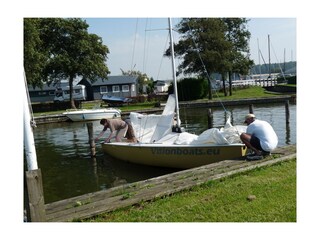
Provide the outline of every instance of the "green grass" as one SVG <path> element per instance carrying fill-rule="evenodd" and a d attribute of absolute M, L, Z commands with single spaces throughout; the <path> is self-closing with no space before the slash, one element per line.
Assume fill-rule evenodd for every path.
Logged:
<path fill-rule="evenodd" d="M 274 94 L 266 93 L 262 87 L 254 86 L 242 89 L 233 90 L 233 95 L 231 96 L 224 96 L 223 92 L 218 92 L 217 95 L 214 91 L 213 94 L 213 99 L 217 99 L 218 95 L 221 100 L 230 100 L 246 98 L 252 98 L 267 97 L 278 96 L 278 94 Z M 122 111 L 132 111 L 146 109 L 150 109 L 154 108 L 155 104 L 155 102 L 147 102 L 143 103 L 138 103 L 127 105 L 118 108 Z M 82 104 L 82 108 L 85 108 L 90 109 L 103 103 L 102 101 L 93 101 L 89 102 L 85 102 Z M 48 112 L 34 113 L 34 116 L 49 115 L 56 114 L 60 114 L 66 110 L 61 110 L 59 111 L 52 111 Z M 198 101 L 205 100 L 203 99 L 199 99 Z"/>
<path fill-rule="evenodd" d="M 258 169 L 219 180 L 211 181 L 187 191 L 183 191 L 174 195 L 149 202 L 145 202 L 109 213 L 104 214 L 83 221 L 94 222 L 296 222 L 296 159 L 292 160 L 268 167 Z"/>
<path fill-rule="evenodd" d="M 232 92 L 232 96 L 224 96 L 224 93 L 222 92 L 213 92 L 213 98 L 218 98 L 218 97 L 223 100 L 230 100 L 246 98 L 257 98 L 262 97 L 279 96 L 279 94 L 274 94 L 265 92 L 264 88 L 257 86 L 251 86 L 253 87 L 244 88 L 240 89 L 242 88 L 234 89 Z"/>

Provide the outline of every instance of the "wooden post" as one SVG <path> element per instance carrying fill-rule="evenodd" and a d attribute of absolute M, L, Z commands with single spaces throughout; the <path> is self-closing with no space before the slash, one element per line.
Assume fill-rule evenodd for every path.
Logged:
<path fill-rule="evenodd" d="M 250 104 L 249 107 L 249 113 L 252 114 L 254 113 L 253 108 L 253 104 Z"/>
<path fill-rule="evenodd" d="M 208 129 L 212 128 L 213 124 L 213 117 L 211 109 L 208 109 L 207 115 L 208 123 Z"/>
<path fill-rule="evenodd" d="M 95 157 L 96 155 L 95 143 L 93 135 L 93 123 L 92 124 L 91 122 L 86 124 L 87 126 L 89 139 L 89 143 L 90 147 L 91 157 Z"/>
<path fill-rule="evenodd" d="M 30 220 L 33 222 L 42 222 L 46 221 L 46 217 L 44 200 L 43 189 L 41 170 L 39 169 L 35 169 L 37 170 L 32 170 L 26 171 L 26 179 L 28 191 L 29 204 L 30 216 Z"/>
<path fill-rule="evenodd" d="M 286 124 L 289 124 L 290 120 L 290 115 L 289 104 L 289 100 L 287 100 L 285 104 L 285 108 L 286 118 Z"/>

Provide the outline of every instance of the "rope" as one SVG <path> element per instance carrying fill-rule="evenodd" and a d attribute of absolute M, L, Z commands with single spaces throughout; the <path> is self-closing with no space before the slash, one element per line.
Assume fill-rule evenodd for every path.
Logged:
<path fill-rule="evenodd" d="M 202 58 L 200 54 L 200 52 L 198 46 L 195 41 L 193 36 L 191 33 L 191 36 L 193 43 L 194 44 L 199 58 L 203 67 L 205 73 L 210 82 L 210 86 L 209 86 L 212 90 L 211 86 L 211 82 L 209 74 L 206 68 Z M 226 113 L 229 113 L 229 111 L 227 111 L 225 107 L 216 90 L 214 88 L 214 91 L 219 101 L 219 102 Z M 189 23 L 187 22 L 188 27 L 191 32 L 191 29 Z"/>
<path fill-rule="evenodd" d="M 136 26 L 134 40 L 133 52 L 132 56 L 131 67 L 131 71 L 133 71 L 133 68 L 136 66 L 134 65 L 133 67 L 134 57 L 135 51 L 136 41 L 137 35 L 138 21 L 139 19 L 137 18 L 136 22 Z"/>

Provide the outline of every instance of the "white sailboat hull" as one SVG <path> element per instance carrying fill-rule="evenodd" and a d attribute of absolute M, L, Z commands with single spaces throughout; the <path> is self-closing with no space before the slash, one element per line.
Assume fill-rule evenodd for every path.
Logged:
<path fill-rule="evenodd" d="M 116 159 L 138 164 L 161 167 L 177 168 L 184 169 L 197 167 L 208 164 L 224 160 L 235 159 L 239 159 L 246 155 L 246 148 L 244 144 L 236 144 L 218 145 L 214 144 L 194 145 L 188 145 L 156 144 L 130 143 L 121 142 L 115 143 L 106 143 L 102 144 L 103 151 L 107 154 Z"/>
<path fill-rule="evenodd" d="M 104 118 L 116 118 L 121 116 L 121 114 L 120 110 L 119 110 L 111 108 L 109 109 L 95 109 L 89 110 L 85 109 L 74 111 L 68 111 L 63 113 L 63 115 L 67 116 L 69 119 L 76 122 L 77 121 L 83 121 L 98 120 Z"/>

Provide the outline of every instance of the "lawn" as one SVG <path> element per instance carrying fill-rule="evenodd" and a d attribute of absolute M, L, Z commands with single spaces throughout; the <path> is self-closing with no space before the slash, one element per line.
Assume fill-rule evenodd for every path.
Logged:
<path fill-rule="evenodd" d="M 187 191 L 183 191 L 174 195 L 149 202 L 143 202 L 137 205 L 118 210 L 110 213 L 103 214 L 93 218 L 84 220 L 90 222 L 296 222 L 296 159 L 292 160 L 268 167 L 261 168 L 215 181 L 211 181 Z"/>

